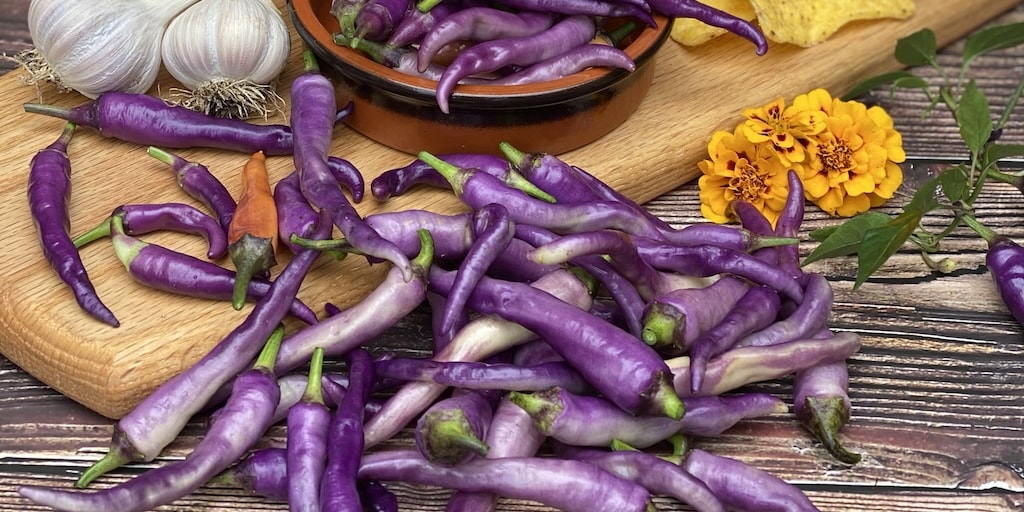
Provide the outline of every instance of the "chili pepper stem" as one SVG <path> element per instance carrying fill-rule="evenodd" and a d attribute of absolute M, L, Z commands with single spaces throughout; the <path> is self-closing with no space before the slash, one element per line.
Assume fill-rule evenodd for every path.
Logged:
<path fill-rule="evenodd" d="M 253 368 L 272 374 L 274 370 L 274 366 L 281 343 L 283 339 L 285 330 L 283 325 L 278 325 L 271 334 L 254 363 Z"/>
<path fill-rule="evenodd" d="M 322 369 L 324 357 L 324 351 L 322 347 L 317 347 L 312 354 L 307 384 L 302 397 L 303 401 L 320 404 L 324 403 L 322 388 Z"/>
<path fill-rule="evenodd" d="M 273 239 L 255 236 L 249 233 L 245 233 L 229 247 L 230 256 L 236 268 L 236 277 L 232 302 L 234 309 L 240 310 L 244 304 L 249 283 L 254 275 L 273 266 L 276 262 L 273 246 Z"/>
<path fill-rule="evenodd" d="M 453 190 L 457 196 L 461 196 L 463 193 L 464 184 L 470 177 L 459 168 L 426 151 L 422 151 L 418 153 L 417 158 L 429 165 L 439 172 L 451 185 Z"/>
<path fill-rule="evenodd" d="M 441 0 L 421 0 L 416 4 L 416 8 L 421 12 L 425 13 L 429 11 L 435 6 L 441 2 Z"/>
<path fill-rule="evenodd" d="M 83 472 L 73 486 L 79 489 L 85 489 L 95 478 L 134 461 L 140 460 L 140 455 L 132 451 L 130 441 L 127 440 L 121 430 L 115 427 L 115 431 L 111 445 L 111 449 L 100 459 L 94 463 Z"/>
<path fill-rule="evenodd" d="M 115 237 L 113 247 L 116 255 L 129 272 L 132 260 L 139 254 L 139 252 L 149 244 L 134 237 L 128 237 L 124 231 L 123 218 L 123 214 L 116 214 L 109 217 L 108 230 L 111 235 Z"/>
<path fill-rule="evenodd" d="M 564 407 L 562 403 L 557 399 L 558 395 L 557 392 L 544 392 L 528 393 L 513 391 L 507 395 L 509 400 L 521 408 L 529 414 L 535 424 L 541 431 L 545 432 L 549 430 L 552 423 L 562 411 Z M 557 391 L 556 387 L 549 391 Z"/>
<path fill-rule="evenodd" d="M 76 236 L 73 240 L 73 242 L 76 248 L 80 248 L 96 240 L 110 236 L 110 226 L 111 218 L 107 217 L 93 228 Z"/>
<path fill-rule="evenodd" d="M 79 109 L 65 108 L 53 105 L 38 103 L 26 103 L 22 105 L 26 113 L 38 114 L 66 120 L 72 123 L 80 125 L 91 126 L 90 119 L 85 115 L 86 111 Z"/>
<path fill-rule="evenodd" d="M 839 397 L 820 398 L 807 396 L 799 418 L 801 424 L 818 438 L 822 442 L 829 453 L 842 462 L 853 465 L 861 461 L 861 455 L 845 448 L 841 443 L 838 437 L 838 431 L 849 419 L 850 412 L 843 400 Z"/>
<path fill-rule="evenodd" d="M 340 261 L 345 258 L 348 254 L 365 255 L 363 252 L 355 248 L 345 239 L 328 239 L 320 240 L 305 238 L 293 233 L 289 240 L 293 244 L 299 247 L 316 250 L 327 254 Z"/>
<path fill-rule="evenodd" d="M 965 224 L 981 236 L 984 240 L 990 244 L 998 237 L 998 234 L 991 229 L 977 221 L 972 215 L 965 215 L 960 218 Z"/>

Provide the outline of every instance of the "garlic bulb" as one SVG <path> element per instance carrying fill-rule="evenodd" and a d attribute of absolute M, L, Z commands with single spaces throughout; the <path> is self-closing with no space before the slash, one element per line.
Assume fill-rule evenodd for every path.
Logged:
<path fill-rule="evenodd" d="M 176 17 L 168 26 L 162 41 L 162 60 L 169 73 L 190 91 L 178 102 L 190 108 L 219 116 L 244 118 L 257 114 L 267 115 L 269 105 L 280 100 L 272 85 L 285 67 L 290 54 L 290 34 L 283 18 L 275 5 L 268 0 L 201 0 Z"/>
<path fill-rule="evenodd" d="M 155 82 L 160 66 L 160 40 L 166 26 L 172 18 L 198 0 L 32 0 L 28 13 L 28 26 L 34 48 L 20 58 L 30 73 L 29 82 L 52 81 L 62 90 L 73 89 L 92 99 L 108 91 L 140 93 L 147 91 Z"/>

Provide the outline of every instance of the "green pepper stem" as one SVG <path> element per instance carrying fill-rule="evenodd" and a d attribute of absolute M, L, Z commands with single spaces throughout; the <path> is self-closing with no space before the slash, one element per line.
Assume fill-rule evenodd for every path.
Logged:
<path fill-rule="evenodd" d="M 418 153 L 417 158 L 433 168 L 441 174 L 451 185 L 453 190 L 457 196 L 462 196 L 465 184 L 474 171 L 469 170 L 465 170 L 447 162 L 436 156 L 426 151 L 422 151 Z"/>
<path fill-rule="evenodd" d="M 279 324 L 272 332 L 257 358 L 253 368 L 267 372 L 272 374 L 275 364 L 280 346 L 284 336 L 284 326 Z"/>
<path fill-rule="evenodd" d="M 324 356 L 324 349 L 321 347 L 316 347 L 312 355 L 309 370 L 307 384 L 302 397 L 303 401 L 318 404 L 324 404 L 322 389 L 322 371 Z"/>

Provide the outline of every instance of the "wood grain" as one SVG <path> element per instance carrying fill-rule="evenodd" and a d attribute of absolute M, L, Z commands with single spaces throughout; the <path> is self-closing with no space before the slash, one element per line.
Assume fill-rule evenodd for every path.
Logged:
<path fill-rule="evenodd" d="M 854 418 L 842 434 L 849 447 L 863 453 L 866 460 L 853 468 L 835 464 L 795 423 L 790 412 L 744 422 L 719 437 L 697 440 L 699 446 L 720 454 L 734 456 L 798 485 L 825 512 L 942 512 L 946 511 L 1011 512 L 1024 509 L 1024 332 L 999 302 L 984 264 L 984 243 L 964 230 L 947 239 L 942 252 L 959 262 L 957 270 L 947 276 L 929 272 L 910 249 L 900 253 L 860 290 L 852 290 L 855 261 L 840 259 L 817 264 L 811 269 L 827 275 L 837 294 L 830 326 L 862 335 L 865 347 L 849 360 Z M 112 421 L 61 394 L 6 359 L 0 358 L 0 510 L 44 510 L 29 504 L 16 495 L 18 485 L 31 484 L 68 488 L 81 471 L 106 450 Z M 880 92 L 875 96 L 893 114 L 909 155 L 959 155 L 958 134 L 940 115 L 919 119 L 921 102 L 914 94 L 900 93 L 891 98 Z M 1018 189 L 996 184 L 987 188 L 976 204 L 979 220 L 1019 240 L 1024 240 L 1024 202 Z M 270 503 L 210 484 L 194 494 L 158 510 L 204 512 L 288 510 L 285 504 Z M 994 104 L 1004 103 L 1024 73 L 1024 47 L 981 58 L 973 68 Z M 679 226 L 700 221 L 696 186 L 689 182 L 647 202 L 648 210 Z M 206 416 L 198 416 L 156 462 L 127 467 L 100 478 L 96 487 L 110 486 L 155 465 L 184 457 L 203 433 Z M 403 325 L 381 337 L 375 347 L 413 354 L 424 353 L 426 313 L 419 310 Z M 432 512 L 444 509 L 447 490 L 395 484 L 402 510 Z M 751 385 L 746 389 L 768 391 L 789 402 L 792 392 L 790 379 Z M 1019 110 L 1005 134 L 1007 143 L 1024 144 L 1024 117 Z M 532 503 L 501 500 L 499 511 L 541 512 L 551 510 Z M 805 220 L 804 233 L 835 221 L 810 207 Z M 960 45 L 944 48 L 940 61 L 951 67 L 959 57 Z M 285 430 L 277 425 L 263 440 L 264 445 L 283 443 Z M 691 510 L 673 500 L 657 498 L 658 510 L 679 511 Z M 1024 5 L 1019 4 L 998 22 L 1024 21 Z M 408 446 L 411 433 L 404 431 L 387 446 Z M 814 245 L 805 237 L 800 249 L 805 255 Z M 5 179 L 0 187 L 24 186 Z M 908 187 L 921 177 L 908 174 Z M 897 211 L 899 200 L 882 210 Z"/>

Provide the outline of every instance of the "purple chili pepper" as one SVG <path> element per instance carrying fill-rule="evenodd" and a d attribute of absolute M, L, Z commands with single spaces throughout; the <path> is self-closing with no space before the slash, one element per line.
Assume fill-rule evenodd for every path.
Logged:
<path fill-rule="evenodd" d="M 115 212 L 108 221 L 108 228 L 116 255 L 135 281 L 150 288 L 185 296 L 224 301 L 230 301 L 234 291 L 235 272 L 210 262 L 154 244 L 147 243 L 127 234 L 123 226 L 123 213 Z M 317 323 L 316 313 L 295 297 L 288 309 L 290 313 L 308 324 Z M 266 281 L 254 279 L 248 283 L 246 299 L 257 302 L 269 293 L 272 284 Z"/>
<path fill-rule="evenodd" d="M 653 214 L 634 201 L 625 196 L 618 190 L 604 182 L 580 167 L 574 166 L 570 166 L 573 176 L 588 185 L 597 195 L 599 200 L 613 201 L 618 202 L 630 207 L 638 213 L 643 215 L 649 222 L 663 232 L 675 234 L 676 230 L 668 223 Z"/>
<path fill-rule="evenodd" d="M 696 277 L 707 277 L 719 274 L 731 274 L 774 289 L 797 304 L 803 301 L 803 290 L 798 280 L 782 269 L 763 261 L 747 253 L 714 245 L 705 244 L 693 246 L 680 246 L 666 245 L 656 248 L 651 247 L 646 250 L 638 245 L 641 257 L 653 267 Z"/>
<path fill-rule="evenodd" d="M 388 378 L 405 381 L 414 380 L 435 383 L 458 388 L 527 391 L 538 391 L 558 386 L 580 394 L 590 388 L 577 371 L 562 361 L 552 361 L 526 366 L 516 364 L 461 361 L 440 361 L 405 358 L 395 358 L 377 362 L 378 374 Z"/>
<path fill-rule="evenodd" d="M 639 483 L 654 495 L 671 496 L 692 507 L 698 512 L 726 512 L 725 506 L 706 484 L 675 464 L 653 454 L 637 451 L 607 451 L 569 446 L 559 443 L 556 447 L 556 451 L 561 457 L 593 464 L 622 478 Z"/>
<path fill-rule="evenodd" d="M 477 6 L 465 8 L 444 18 L 422 37 L 418 49 L 418 68 L 421 72 L 426 70 L 439 51 L 450 43 L 461 40 L 484 41 L 528 36 L 540 33 L 550 27 L 556 18 L 553 14 L 547 12 L 525 11 L 516 13 L 492 7 Z"/>
<path fill-rule="evenodd" d="M 486 458 L 524 457 L 535 456 L 546 437 L 533 425 L 532 418 L 521 408 L 510 401 L 506 396 L 501 399 L 495 409 L 485 440 L 488 447 Z M 498 497 L 495 493 L 455 491 L 449 501 L 445 510 L 452 512 L 488 512 L 494 510 Z"/>
<path fill-rule="evenodd" d="M 504 320 L 495 315 L 486 315 L 475 318 L 456 334 L 455 338 L 432 358 L 437 361 L 481 361 L 512 347 L 520 345 L 537 338 L 536 334 L 516 323 Z M 378 413 L 368 420 L 365 430 L 366 446 L 373 446 L 389 439 L 409 423 L 426 407 L 445 391 L 445 386 L 430 382 L 409 382 L 391 396 Z M 574 273 L 564 270 L 556 270 L 534 281 L 531 285 L 567 303 L 584 310 L 589 309 L 592 302 L 589 287 Z"/>
<path fill-rule="evenodd" d="M 986 256 L 986 264 L 992 276 L 996 288 L 1003 303 L 1020 325 L 1024 325 L 1024 248 L 1008 236 L 998 234 L 991 229 L 981 224 L 972 216 L 963 216 L 963 222 L 976 231 L 988 244 L 988 250 Z"/>
<path fill-rule="evenodd" d="M 857 464 L 861 459 L 861 455 L 847 449 L 840 440 L 839 432 L 851 418 L 851 404 L 848 392 L 849 377 L 848 366 L 845 360 L 831 363 L 816 365 L 796 372 L 793 379 L 794 411 L 801 425 L 821 441 L 829 453 L 838 460 L 847 464 Z"/>
<path fill-rule="evenodd" d="M 713 454 L 699 449 L 691 449 L 680 464 L 684 470 L 704 482 L 729 510 L 744 512 L 812 512 L 818 510 L 800 489 L 765 471 L 738 460 Z"/>
<path fill-rule="evenodd" d="M 651 26 L 657 26 L 650 14 L 651 8 L 646 6 L 642 7 L 638 3 L 633 3 L 599 0 L 502 0 L 503 4 L 517 9 L 541 12 L 550 12 L 565 15 L 581 15 L 591 17 L 606 17 L 610 18 L 629 17 L 636 18 Z"/>
<path fill-rule="evenodd" d="M 279 239 L 294 253 L 298 253 L 302 248 L 291 240 L 292 235 L 305 236 L 316 226 L 319 215 L 302 195 L 297 172 L 293 171 L 279 180 L 275 185 L 273 193 L 275 203 L 277 210 Z"/>
<path fill-rule="evenodd" d="M 473 209 L 478 209 L 489 203 L 500 203 L 506 207 L 515 223 L 541 227 L 560 234 L 592 231 L 600 229 L 617 229 L 635 235 L 660 237 L 660 232 L 645 218 L 639 215 L 630 207 L 621 203 L 609 201 L 564 204 L 542 201 L 506 184 L 499 179 L 489 174 L 455 166 L 427 152 L 420 152 L 418 157 L 438 170 L 452 185 L 452 189 L 464 204 Z"/>
<path fill-rule="evenodd" d="M 679 420 L 657 416 L 636 416 L 628 413 L 602 397 L 576 394 L 561 388 L 551 388 L 546 390 L 532 393 L 510 392 L 509 399 L 524 409 L 532 418 L 535 426 L 545 435 L 569 445 L 607 447 L 616 440 L 638 448 L 646 448 L 662 442 L 677 434 L 711 437 L 718 435 L 745 419 L 786 412 L 787 408 L 781 400 L 767 393 L 753 393 L 723 396 L 689 397 L 683 398 L 687 413 Z"/>
<path fill-rule="evenodd" d="M 211 173 L 207 167 L 197 162 L 189 161 L 173 153 L 151 146 L 147 151 L 149 155 L 170 166 L 175 173 L 178 185 L 190 196 L 198 200 L 209 208 L 220 223 L 226 234 L 236 208 L 236 202 L 222 182 Z"/>
<path fill-rule="evenodd" d="M 748 284 L 736 277 L 724 276 L 705 287 L 682 288 L 671 291 L 656 298 L 647 308 L 644 314 L 642 339 L 647 343 L 664 351 L 672 350 L 681 353 L 687 351 L 697 338 L 722 320 L 749 288 Z"/>
<path fill-rule="evenodd" d="M 121 484 L 95 492 L 70 491 L 31 486 L 24 486 L 18 489 L 19 494 L 36 503 L 64 511 L 86 511 L 111 510 L 141 512 L 168 504 L 197 490 L 209 480 L 233 464 L 258 442 L 271 425 L 273 414 L 280 397 L 279 387 L 272 369 L 277 347 L 283 334 L 283 327 L 278 327 L 270 335 L 254 366 L 238 375 L 227 402 L 216 416 L 203 438 L 185 459 L 152 469 Z"/>
<path fill-rule="evenodd" d="M 260 346 L 280 324 L 294 300 L 304 278 L 319 254 L 315 251 L 304 251 L 294 256 L 274 281 L 266 295 L 259 300 L 244 321 L 229 333 L 195 364 L 162 384 L 119 420 L 115 426 L 110 449 L 106 455 L 87 469 L 75 484 L 82 488 L 95 478 L 130 461 L 153 460 L 167 444 L 174 440 L 191 417 L 205 406 L 220 387 L 236 376 L 254 356 Z M 322 216 L 315 236 L 327 237 L 332 227 Z"/>
<path fill-rule="evenodd" d="M 364 412 L 375 377 L 374 363 L 369 353 L 364 348 L 355 348 L 346 355 L 349 371 L 349 390 L 338 406 L 331 420 L 328 432 L 327 467 L 321 481 L 320 498 L 320 508 L 326 512 L 361 510 L 356 476 L 365 444 L 363 433 Z"/>
<path fill-rule="evenodd" d="M 379 42 L 361 39 L 341 33 L 335 33 L 332 37 L 334 43 L 343 46 L 348 46 L 362 53 L 372 60 L 395 71 L 414 77 L 418 77 L 433 81 L 439 80 L 445 69 L 444 65 L 431 63 L 427 68 L 420 70 L 417 66 L 417 54 L 413 49 L 406 47 L 395 47 Z M 486 83 L 486 79 L 482 78 L 466 77 L 460 83 L 471 84 Z"/>
<path fill-rule="evenodd" d="M 353 22 L 353 34 L 356 39 L 365 39 L 375 41 L 385 41 L 393 32 L 395 27 L 399 25 L 411 7 L 410 0 L 367 0 L 357 14 Z"/>
<path fill-rule="evenodd" d="M 436 486 L 475 492 L 490 492 L 511 498 L 538 502 L 568 512 L 643 512 L 648 510 L 650 494 L 639 485 L 622 479 L 587 463 L 546 457 L 509 457 L 493 459 L 477 458 L 454 467 L 447 467 L 431 464 L 415 450 L 390 450 L 364 454 L 359 471 L 359 478 Z"/>
<path fill-rule="evenodd" d="M 277 372 L 286 372 L 308 361 L 314 349 L 319 346 L 323 348 L 326 356 L 335 356 L 344 354 L 377 336 L 409 313 L 424 301 L 426 292 L 426 268 L 432 265 L 432 246 L 429 233 L 422 231 L 422 251 L 410 264 L 414 278 L 407 281 L 400 268 L 396 266 L 391 268 L 381 283 L 357 304 L 342 311 L 337 315 L 322 320 L 293 334 L 284 340 L 279 353 Z"/>
<path fill-rule="evenodd" d="M 458 12 L 461 8 L 461 0 L 441 0 L 427 10 L 416 8 L 410 8 L 396 25 L 386 41 L 387 46 L 398 48 L 419 42 L 422 37 L 436 26 L 438 22 L 453 13 Z"/>
<path fill-rule="evenodd" d="M 690 362 L 691 392 L 701 389 L 708 360 L 732 347 L 741 337 L 766 327 L 775 322 L 781 302 L 777 292 L 765 286 L 751 286 L 721 321 L 697 338 L 689 348 Z"/>
<path fill-rule="evenodd" d="M 746 335 L 736 342 L 735 346 L 758 346 L 771 345 L 796 339 L 808 337 L 825 327 L 832 309 L 834 294 L 830 284 L 823 274 L 816 273 L 803 274 L 804 290 L 804 300 L 797 308 L 784 318 L 779 320 L 764 328 Z"/>
<path fill-rule="evenodd" d="M 221 484 L 244 490 L 246 493 L 274 501 L 287 501 L 288 482 L 286 461 L 287 457 L 285 448 L 271 447 L 256 450 L 245 456 L 241 461 L 212 478 L 210 484 Z"/>
<path fill-rule="evenodd" d="M 123 219 L 125 233 L 132 235 L 139 235 L 163 230 L 200 235 L 208 242 L 207 258 L 218 259 L 227 253 L 226 234 L 220 224 L 210 216 L 188 204 L 180 203 L 154 203 L 152 204 L 140 204 L 122 205 L 115 210 L 114 215 L 120 215 Z M 97 239 L 110 235 L 110 218 L 108 217 L 94 228 L 75 237 L 73 242 L 79 248 Z"/>
<path fill-rule="evenodd" d="M 307 386 L 301 400 L 290 408 L 287 415 L 287 447 L 286 472 L 288 476 L 288 500 L 290 510 L 299 511 L 316 510 L 320 503 L 320 484 L 327 463 L 328 435 L 331 413 L 325 404 L 321 388 L 323 356 L 323 350 L 317 347 L 312 354 Z"/>
<path fill-rule="evenodd" d="M 23 108 L 26 112 L 60 118 L 98 130 L 101 135 L 142 145 L 169 148 L 189 148 L 200 147 L 221 149 L 250 154 L 261 151 L 268 155 L 283 155 L 292 153 L 293 135 L 288 126 L 277 124 L 254 124 L 242 120 L 216 117 L 171 104 L 156 96 L 111 91 L 102 94 L 94 100 L 69 109 L 42 104 L 26 103 Z"/>
<path fill-rule="evenodd" d="M 550 58 L 531 65 L 519 71 L 494 79 L 490 83 L 494 85 L 519 85 L 543 82 L 560 78 L 591 68 L 599 67 L 624 69 L 630 72 L 635 71 L 635 63 L 631 57 L 623 51 L 615 47 L 603 44 L 592 43 L 582 45 Z"/>
<path fill-rule="evenodd" d="M 366 3 L 367 0 L 333 0 L 328 12 L 337 18 L 341 32 L 345 34 L 354 34 L 354 21 L 359 12 Z"/>
<path fill-rule="evenodd" d="M 765 347 L 742 347 L 729 350 L 708 361 L 702 388 L 695 392 L 691 392 L 690 357 L 682 356 L 664 361 L 673 371 L 676 392 L 681 396 L 698 396 L 719 395 L 752 383 L 777 379 L 810 367 L 845 360 L 859 350 L 861 342 L 857 334 L 850 332 L 841 332 L 828 339 L 807 338 Z"/>
<path fill-rule="evenodd" d="M 797 237 L 802 223 L 805 211 L 805 198 L 803 184 L 797 172 L 791 169 L 787 174 L 787 178 L 789 189 L 786 202 L 775 225 L 775 235 L 783 237 Z M 799 276 L 802 272 L 799 261 L 799 244 L 778 246 L 776 250 L 780 264 L 789 270 L 792 275 Z"/>
<path fill-rule="evenodd" d="M 606 199 L 599 196 L 591 186 L 582 179 L 576 169 L 555 155 L 547 153 L 529 153 L 523 152 L 506 142 L 500 142 L 499 148 L 511 164 L 529 180 L 550 194 L 560 203 L 573 203 L 586 202 Z M 441 155 L 442 159 L 460 167 L 467 167 L 445 157 Z"/>
<path fill-rule="evenodd" d="M 357 482 L 358 491 L 364 512 L 399 512 L 399 507 L 397 496 L 385 486 L 379 482 L 371 480 L 362 480 Z"/>
<path fill-rule="evenodd" d="M 334 126 L 335 90 L 329 79 L 319 73 L 317 63 L 311 51 L 307 49 L 303 54 L 307 71 L 294 80 L 291 87 L 292 129 L 298 142 L 295 146 L 293 156 L 303 194 L 313 206 L 329 212 L 335 224 L 356 249 L 364 254 L 390 261 L 399 268 L 407 281 L 413 279 L 413 271 L 407 257 L 394 245 L 381 237 L 367 225 L 350 203 L 330 169 L 327 162 Z"/>
<path fill-rule="evenodd" d="M 333 156 L 328 156 L 328 167 L 338 183 L 346 188 L 351 195 L 353 203 L 358 203 L 362 201 L 365 191 L 365 185 L 363 176 L 357 167 L 347 160 Z"/>
<path fill-rule="evenodd" d="M 671 387 L 670 371 L 656 352 L 629 333 L 590 315 L 589 313 L 526 284 L 499 280 L 483 277 L 476 286 L 469 300 L 471 308 L 483 314 L 492 314 L 520 324 L 543 338 L 585 377 L 588 382 L 617 405 L 627 411 L 640 414 L 663 415 L 673 418 L 682 417 L 684 410 L 683 405 Z M 452 273 L 432 268 L 429 281 L 445 287 L 454 277 Z"/>
<path fill-rule="evenodd" d="M 694 0 L 646 0 L 653 10 L 660 12 L 670 18 L 694 18 L 712 26 L 722 28 L 748 40 L 755 44 L 757 54 L 762 55 L 767 52 L 768 43 L 763 33 L 754 25 L 750 22 L 721 10 L 711 7 Z"/>
<path fill-rule="evenodd" d="M 444 466 L 453 466 L 467 461 L 476 456 L 486 456 L 489 450 L 484 440 L 493 415 L 493 405 L 484 394 L 477 391 L 456 389 L 451 396 L 434 403 L 422 414 L 415 425 L 414 432 L 416 447 L 425 458 L 432 463 Z"/>
<path fill-rule="evenodd" d="M 435 168 L 419 159 L 417 159 L 405 166 L 388 170 L 382 173 L 371 182 L 371 194 L 380 202 L 390 197 L 401 195 L 417 184 L 422 184 L 437 188 L 445 188 L 450 189 L 451 185 Z M 438 156 L 443 160 L 461 168 L 472 168 L 497 176 L 509 173 L 509 162 L 499 156 L 480 153 L 453 153 Z"/>
<path fill-rule="evenodd" d="M 71 189 L 71 166 L 67 148 L 76 128 L 75 123 L 67 123 L 60 137 L 45 148 L 36 153 L 31 160 L 28 178 L 28 200 L 32 219 L 38 233 L 44 257 L 60 278 L 72 291 L 80 307 L 95 318 L 114 327 L 119 326 L 119 322 L 113 313 L 103 304 L 90 280 L 80 255 L 69 234 L 70 227 L 68 205 Z"/>
<path fill-rule="evenodd" d="M 449 99 L 456 85 L 462 78 L 497 70 L 509 65 L 526 66 L 552 57 L 577 46 L 588 43 L 596 33 L 596 27 L 592 18 L 584 15 L 573 15 L 561 19 L 549 28 L 540 33 L 528 36 L 480 42 L 469 47 L 460 52 L 447 67 L 435 86 L 435 93 L 440 110 L 445 113 L 449 113 Z"/>
<path fill-rule="evenodd" d="M 475 239 L 468 249 L 459 265 L 455 280 L 446 300 L 440 327 L 442 331 L 448 331 L 452 329 L 456 320 L 463 310 L 469 295 L 476 284 L 498 257 L 508 247 L 515 233 L 515 227 L 507 210 L 499 203 L 492 203 L 474 212 L 474 227 Z"/>

